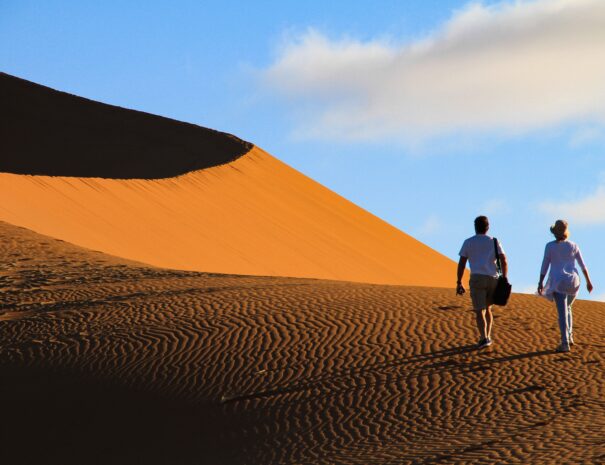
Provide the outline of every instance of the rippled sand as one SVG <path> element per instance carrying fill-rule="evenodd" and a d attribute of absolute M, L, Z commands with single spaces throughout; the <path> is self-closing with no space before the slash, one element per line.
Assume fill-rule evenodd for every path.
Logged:
<path fill-rule="evenodd" d="M 605 304 L 581 301 L 574 304 L 577 344 L 571 354 L 554 354 L 558 334 L 554 307 L 534 296 L 514 295 L 509 308 L 497 310 L 493 348 L 474 351 L 475 336 L 468 298 L 457 298 L 451 289 L 372 285 L 317 280 L 206 274 L 153 268 L 83 249 L 0 222 L 0 350 L 1 396 L 0 463 L 89 464 L 384 464 L 551 463 L 596 464 L 605 462 L 605 414 L 603 358 L 605 351 Z"/>

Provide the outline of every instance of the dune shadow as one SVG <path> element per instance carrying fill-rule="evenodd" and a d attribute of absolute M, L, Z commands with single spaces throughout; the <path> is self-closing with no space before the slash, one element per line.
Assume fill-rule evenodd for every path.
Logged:
<path fill-rule="evenodd" d="M 3 136 L 0 140 L 1 151 L 12 155 L 0 157 L 0 172 L 36 175 L 114 178 L 119 179 L 158 179 L 171 177 L 231 162 L 242 156 L 252 148 L 252 144 L 226 133 L 142 112 L 105 104 L 52 89 L 0 72 L 0 93 L 2 97 Z"/>
<path fill-rule="evenodd" d="M 0 430 L 0 463 L 15 465 L 39 463 L 52 465 L 57 464 L 180 464 L 197 463 L 220 464 L 234 462 L 226 453 L 227 449 L 220 447 L 219 433 L 224 427 L 220 407 L 210 403 L 201 404 L 180 400 L 173 396 L 133 389 L 76 374 L 33 368 L 1 368 L 0 398 L 2 405 L 2 418 Z"/>

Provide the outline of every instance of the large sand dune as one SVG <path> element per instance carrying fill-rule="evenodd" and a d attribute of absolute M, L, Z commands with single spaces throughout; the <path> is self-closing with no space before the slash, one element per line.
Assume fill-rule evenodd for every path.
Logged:
<path fill-rule="evenodd" d="M 62 176 L 118 178 L 165 178 L 233 161 L 251 148 L 251 144 L 229 134 L 158 116 L 105 104 L 55 90 L 0 72 L 0 172 Z"/>
<path fill-rule="evenodd" d="M 226 134 L 75 97 L 0 74 L 0 87 L 10 98 L 2 116 L 9 122 L 0 139 L 2 150 L 0 172 L 0 219 L 88 248 L 158 266 L 186 270 L 261 275 L 307 277 L 390 284 L 449 286 L 455 275 L 454 262 L 294 170 L 262 150 Z M 111 179 L 107 178 L 148 177 L 167 179 Z"/>
<path fill-rule="evenodd" d="M 469 299 L 455 296 L 453 290 L 282 278 L 216 275 L 151 268 L 70 245 L 0 222 L 0 361 L 2 414 L 0 424 L 0 464 L 260 464 L 605 464 L 605 402 L 603 398 L 605 338 L 605 304 L 581 301 L 574 305 L 577 344 L 569 355 L 554 353 L 558 332 L 554 307 L 538 297 L 514 295 L 508 308 L 496 310 L 495 346 L 482 352 L 471 349 L 476 339 Z"/>

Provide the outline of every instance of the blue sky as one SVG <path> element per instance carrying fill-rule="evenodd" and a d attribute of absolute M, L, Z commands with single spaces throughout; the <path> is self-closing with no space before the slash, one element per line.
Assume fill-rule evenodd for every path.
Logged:
<path fill-rule="evenodd" d="M 605 247 L 600 243 L 605 231 L 605 88 L 605 2 L 598 0 L 549 0 L 472 3 L 448 0 L 308 2 L 282 1 L 175 1 L 117 2 L 0 0 L 0 70 L 81 96 L 228 131 L 252 142 L 392 224 L 455 260 L 462 240 L 472 234 L 472 218 L 481 213 L 491 217 L 492 233 L 501 239 L 510 261 L 510 277 L 517 292 L 535 287 L 544 245 L 551 238 L 547 228 L 560 216 L 570 220 L 572 238 L 581 246 L 596 288 L 592 298 L 605 299 Z"/>

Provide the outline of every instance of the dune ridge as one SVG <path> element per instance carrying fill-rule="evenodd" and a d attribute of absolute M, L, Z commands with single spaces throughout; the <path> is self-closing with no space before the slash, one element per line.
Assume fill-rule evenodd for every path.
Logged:
<path fill-rule="evenodd" d="M 456 297 L 452 289 L 373 285 L 317 280 L 207 274 L 153 268 L 82 248 L 0 222 L 0 364 L 3 416 L 0 425 L 0 462 L 15 464 L 234 464 L 517 464 L 597 464 L 605 461 L 605 403 L 602 397 L 605 324 L 605 304 L 580 300 L 574 305 L 576 345 L 570 354 L 555 354 L 558 331 L 554 306 L 538 297 L 514 294 L 508 307 L 496 311 L 494 347 L 480 352 L 471 348 L 476 339 L 469 297 Z"/>
<path fill-rule="evenodd" d="M 455 264 L 447 258 L 299 173 L 255 146 L 248 154 L 229 164 L 163 180 L 119 180 L 94 178 L 70 178 L 0 174 L 0 194 L 5 200 L 0 206 L 0 219 L 77 245 L 161 267 L 211 272 L 335 279 L 375 283 L 438 286 L 448 286 L 455 275 Z"/>
<path fill-rule="evenodd" d="M 456 269 L 452 261 L 315 182 L 255 146 L 230 135 L 173 120 L 91 101 L 0 73 L 0 96 L 4 102 L 1 112 L 0 157 L 0 220 L 95 250 L 161 267 L 211 272 L 332 279 L 373 283 L 448 286 Z"/>
<path fill-rule="evenodd" d="M 55 176 L 96 177 L 126 179 L 134 178 L 147 179 L 167 178 L 233 161 L 248 151 L 253 145 L 230 134 L 167 118 L 98 102 L 56 90 L 0 72 L 0 154 L 0 172 Z"/>

